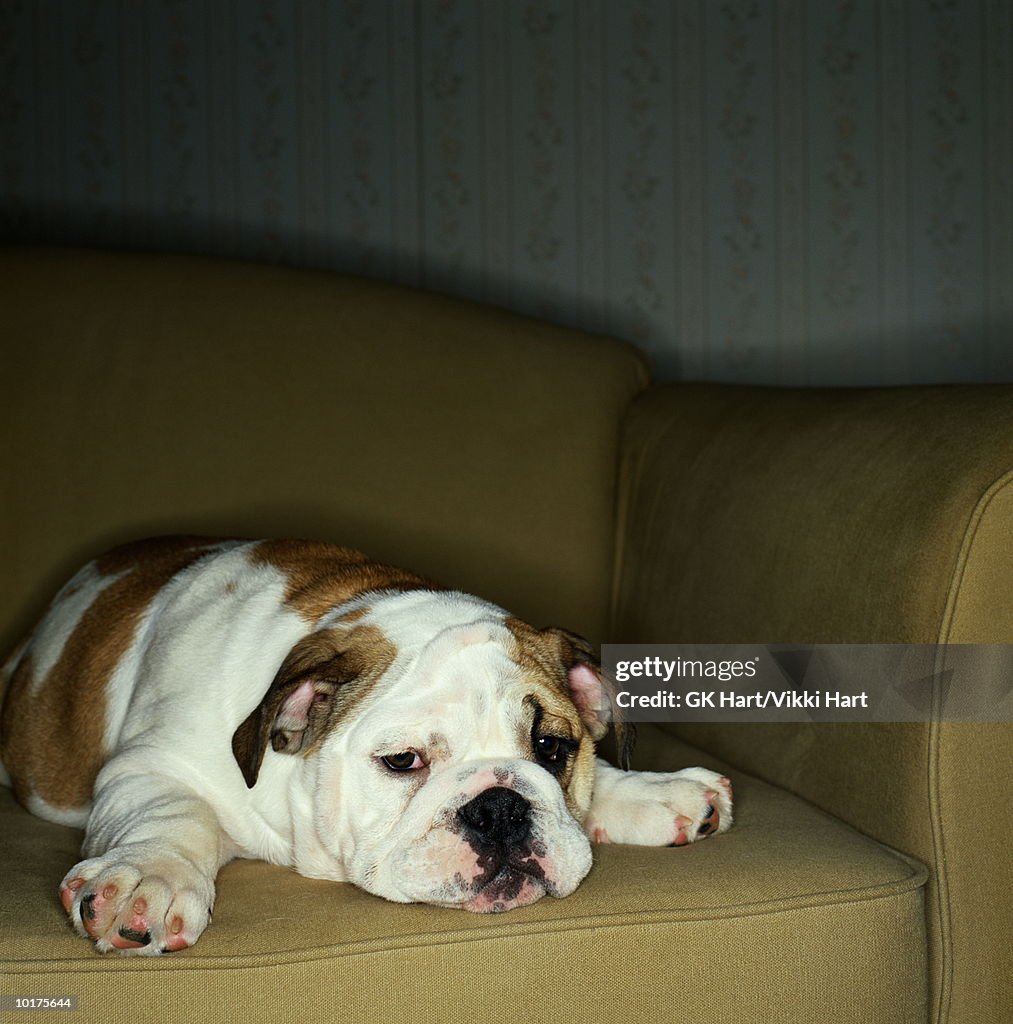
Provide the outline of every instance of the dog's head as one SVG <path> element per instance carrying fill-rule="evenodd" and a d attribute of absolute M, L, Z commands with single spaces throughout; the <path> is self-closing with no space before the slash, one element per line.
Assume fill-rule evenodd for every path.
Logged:
<path fill-rule="evenodd" d="M 474 911 L 501 911 L 532 903 L 544 894 L 567 896 L 591 868 L 591 850 L 581 825 L 589 807 L 593 783 L 595 742 L 605 736 L 614 706 L 594 653 L 584 640 L 561 629 L 537 629 L 463 595 L 427 593 L 393 598 L 400 616 L 371 609 L 349 620 L 327 624 L 294 646 L 260 704 L 236 731 L 232 747 L 249 787 L 255 784 L 267 750 L 303 756 L 312 781 L 316 839 L 350 881 L 387 899 L 462 907 Z"/>

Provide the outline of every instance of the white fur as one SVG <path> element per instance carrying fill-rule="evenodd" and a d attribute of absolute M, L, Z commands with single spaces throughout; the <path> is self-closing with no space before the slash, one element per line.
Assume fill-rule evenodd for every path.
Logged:
<path fill-rule="evenodd" d="M 87 822 L 90 808 L 58 808 L 53 806 L 33 792 L 27 799 L 27 810 L 39 817 L 63 825 L 76 828 L 83 828 Z M 4 784 L 9 785 L 9 782 L 5 780 Z"/>
<path fill-rule="evenodd" d="M 209 548 L 207 557 L 177 575 L 155 598 L 145 612 L 130 645 L 106 685 L 104 744 L 107 751 L 115 751 L 129 734 L 123 729 L 128 707 L 140 694 L 139 679 L 146 674 L 149 661 L 158 662 L 162 655 L 150 655 L 156 627 L 159 637 L 159 650 L 164 650 L 173 631 L 166 629 L 165 615 L 171 603 L 199 580 L 201 584 L 182 606 L 183 619 L 200 612 L 196 596 L 201 593 L 214 604 L 228 596 L 227 585 L 249 579 L 250 569 L 247 554 L 253 544 L 248 542 L 224 541 Z"/>
<path fill-rule="evenodd" d="M 731 789 L 727 779 L 715 772 L 697 766 L 670 773 L 623 772 L 599 758 L 597 765 L 594 798 L 585 825 L 588 834 L 600 842 L 640 845 L 674 845 L 679 835 L 679 819 L 688 819 L 681 829 L 687 844 L 702 838 L 698 832 L 709 806 L 717 809 L 719 824 L 714 834 L 727 831 L 733 823 Z"/>
<path fill-rule="evenodd" d="M 100 576 L 90 562 L 66 584 L 54 600 L 53 607 L 54 614 L 47 615 L 40 624 L 32 639 L 33 673 L 29 689 L 31 695 L 37 694 L 42 684 L 63 653 L 66 643 L 78 626 L 83 616 L 101 593 L 120 579 L 125 573 Z"/>

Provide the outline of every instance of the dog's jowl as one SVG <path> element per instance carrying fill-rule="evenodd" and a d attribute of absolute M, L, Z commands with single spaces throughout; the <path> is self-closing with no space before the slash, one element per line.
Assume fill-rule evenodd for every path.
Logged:
<path fill-rule="evenodd" d="M 178 536 L 120 547 L 84 567 L 58 594 L 40 623 L 2 668 L 3 705 L 0 723 L 0 777 L 28 810 L 48 820 L 85 827 L 83 857 L 60 883 L 59 897 L 76 930 L 103 950 L 150 955 L 191 946 L 210 923 L 218 868 L 234 857 L 262 858 L 314 877 L 348 881 L 389 900 L 497 912 L 572 893 L 591 867 L 591 841 L 677 846 L 728 830 L 732 821 L 729 780 L 699 767 L 667 774 L 625 772 L 595 757 L 595 744 L 611 726 L 611 706 L 597 660 L 585 641 L 559 628 L 536 629 L 482 599 L 441 588 L 413 573 L 381 565 L 350 549 L 303 541 L 224 541 Z"/>

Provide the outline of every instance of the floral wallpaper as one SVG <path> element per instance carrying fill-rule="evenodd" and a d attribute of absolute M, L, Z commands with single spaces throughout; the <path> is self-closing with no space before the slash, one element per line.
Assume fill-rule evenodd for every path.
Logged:
<path fill-rule="evenodd" d="M 191 251 L 335 269 L 422 285 L 632 341 L 649 353 L 659 377 L 797 385 L 849 385 L 1013 379 L 1013 5 L 1004 0 L 74 0 L 0 0 L 0 230 L 18 239 Z"/>

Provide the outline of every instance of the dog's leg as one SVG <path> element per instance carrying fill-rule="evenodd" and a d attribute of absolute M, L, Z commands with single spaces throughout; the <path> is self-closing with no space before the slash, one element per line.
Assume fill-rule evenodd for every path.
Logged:
<path fill-rule="evenodd" d="M 177 781 L 153 774 L 118 774 L 100 779 L 82 851 L 87 858 L 69 870 L 60 887 L 60 900 L 78 934 L 94 939 L 98 950 L 150 955 L 179 950 L 193 944 L 211 920 L 217 870 L 233 853 L 211 806 Z"/>
<path fill-rule="evenodd" d="M 598 758 L 596 764 L 596 774 L 591 806 L 584 824 L 585 832 L 594 842 L 662 846 L 684 845 L 726 831 L 732 825 L 732 786 L 728 779 L 704 768 L 694 767 L 671 773 L 623 771 Z"/>

